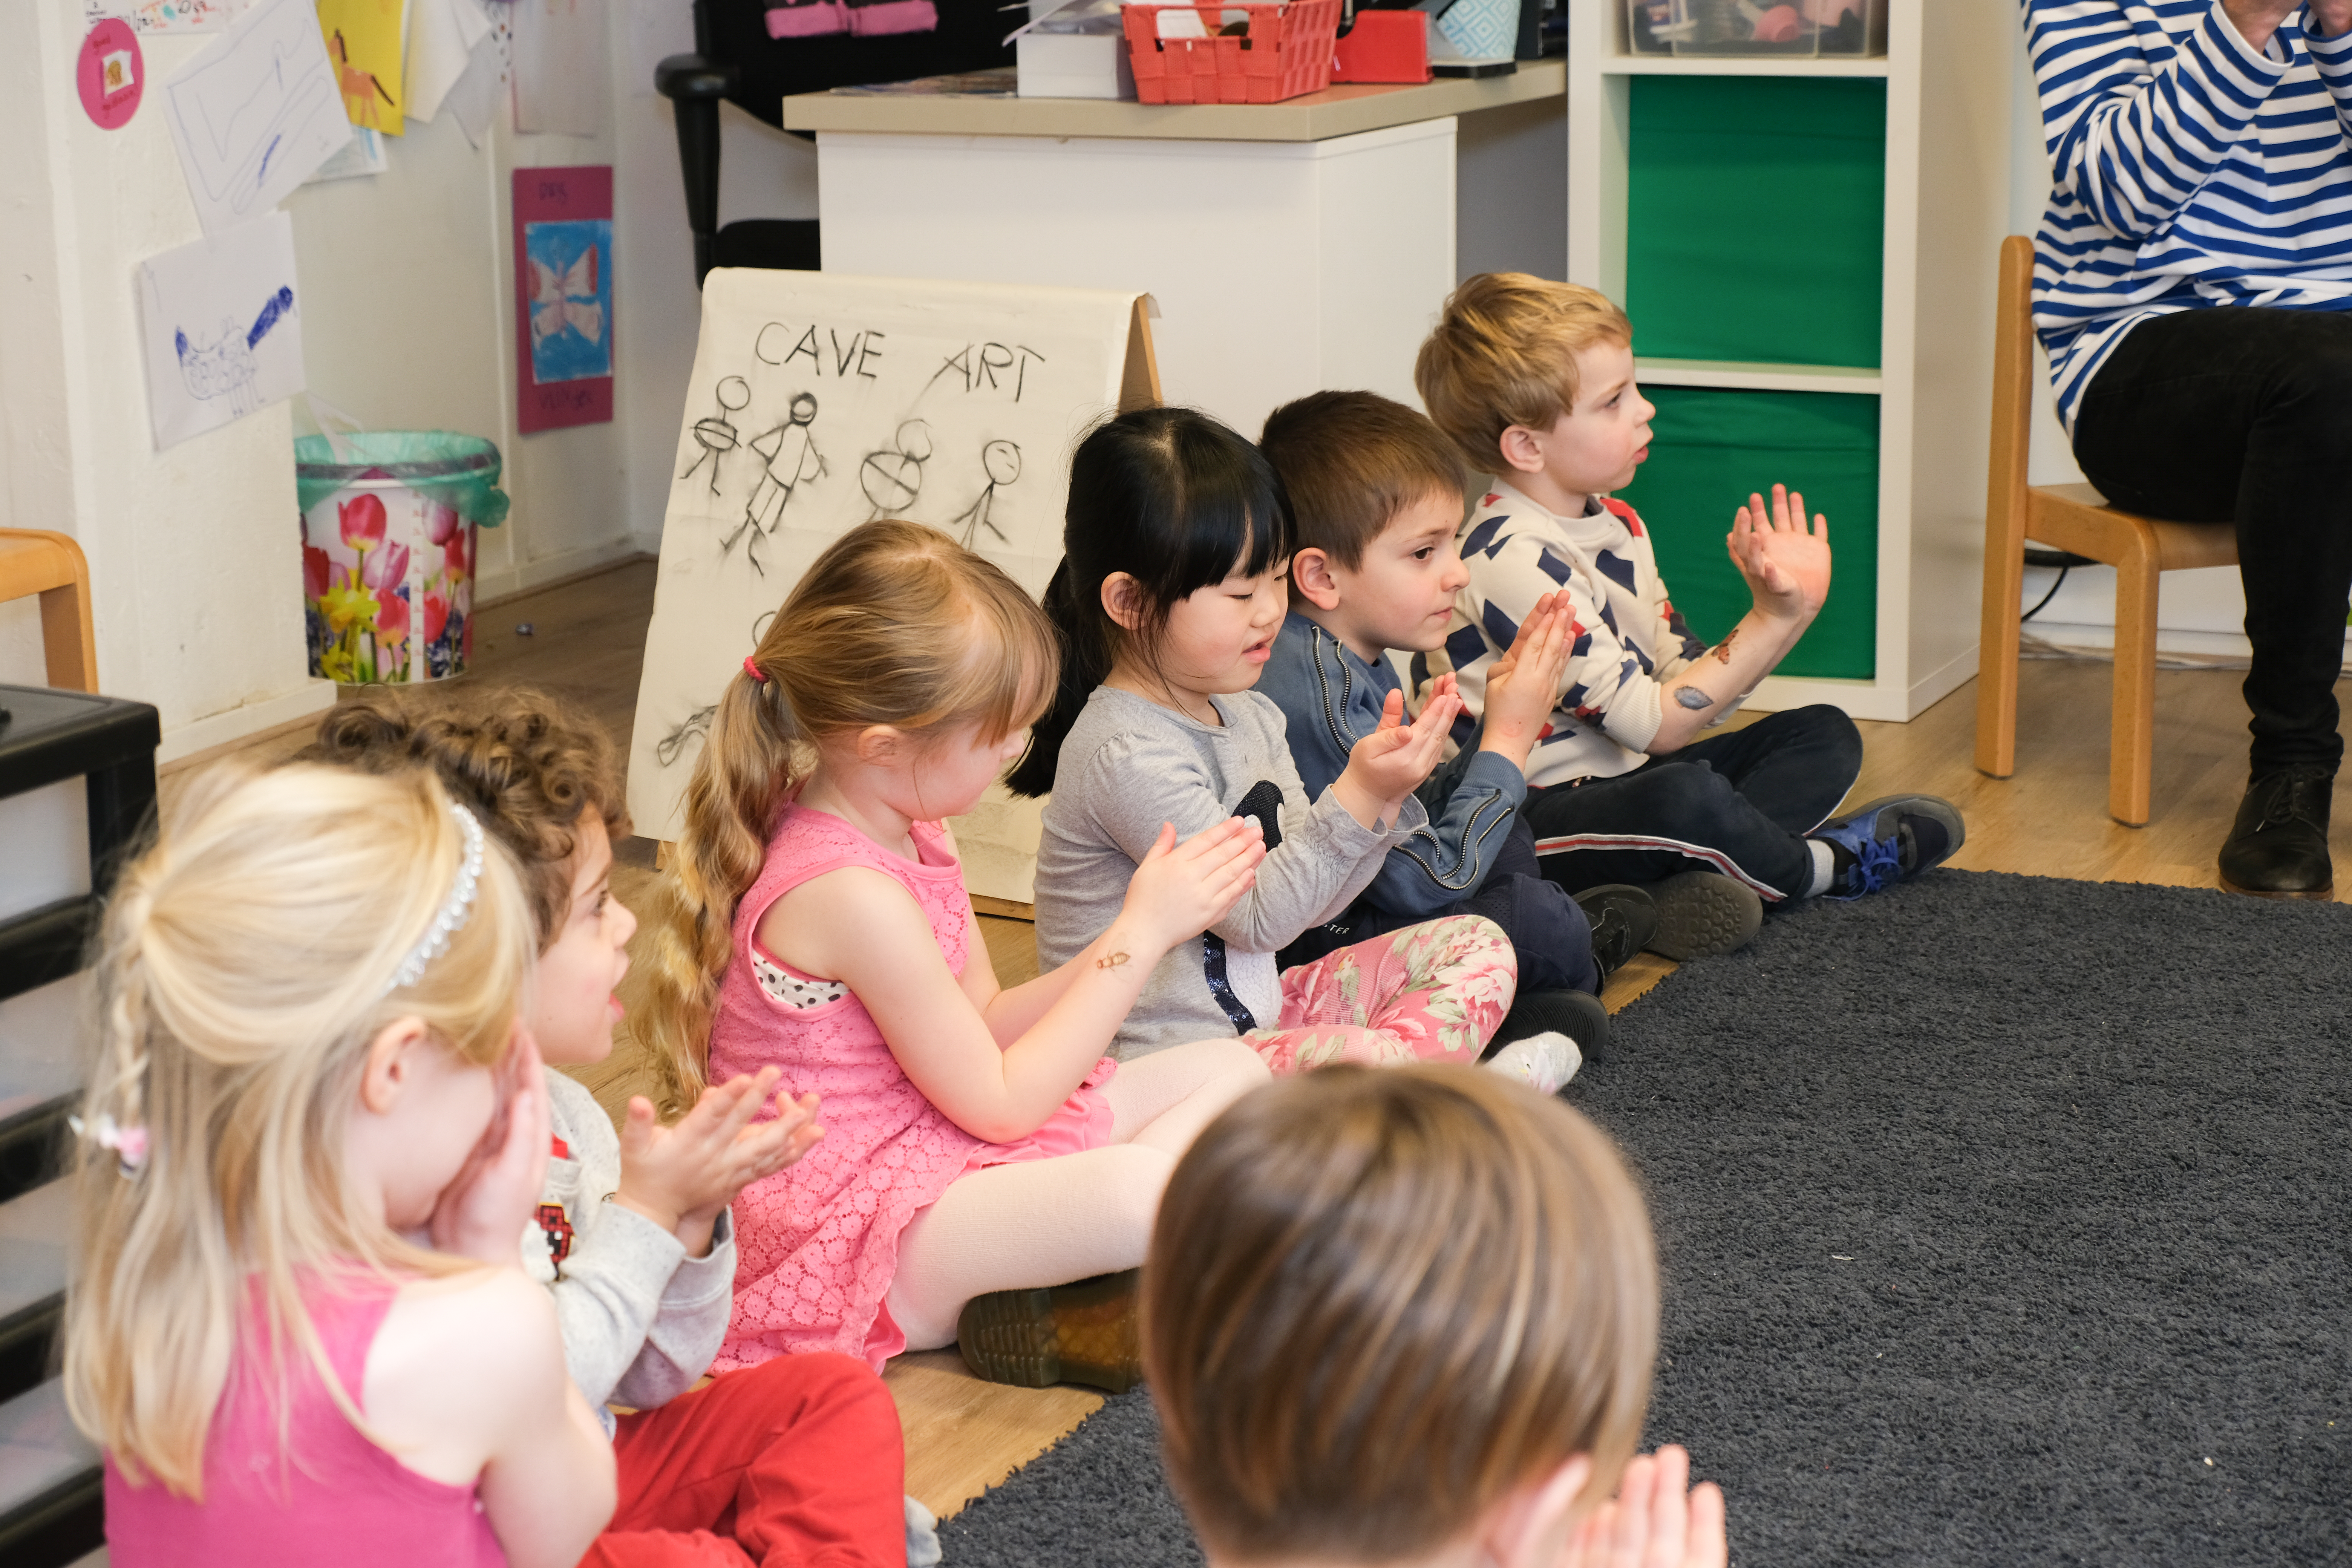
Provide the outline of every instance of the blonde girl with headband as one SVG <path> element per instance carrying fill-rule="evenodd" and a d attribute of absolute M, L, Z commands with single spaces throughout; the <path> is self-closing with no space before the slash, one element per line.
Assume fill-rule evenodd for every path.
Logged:
<path fill-rule="evenodd" d="M 1166 1193 L 1144 1276 L 1145 1356 L 1171 1486 L 1190 1514 L 1211 1568 L 1310 1564 L 1330 1568 L 1725 1568 L 1724 1496 L 1713 1483 L 1689 1486 L 1689 1455 L 1676 1445 L 1637 1457 L 1658 1342 L 1659 1289 L 1651 1226 L 1634 1180 L 1608 1138 L 1566 1104 L 1497 1075 L 1423 1065 L 1383 1072 L 1344 1064 L 1280 1083 L 1219 1117 L 1181 1162 Z"/>
<path fill-rule="evenodd" d="M 1250 887 L 1262 850 L 1255 825 L 1228 820 L 1181 844 L 1164 828 L 1107 927 L 1059 968 L 1010 990 L 1000 987 L 982 943 L 947 818 L 965 813 L 1022 750 L 1057 679 L 1054 636 L 1040 609 L 1005 574 L 935 530 L 886 521 L 856 528 L 815 560 L 720 698 L 686 795 L 672 916 L 656 947 L 642 1025 L 679 1107 L 709 1083 L 779 1066 L 789 1091 L 821 1095 L 827 1134 L 797 1165 L 744 1188 L 734 1204 L 740 1260 L 720 1371 L 811 1350 L 886 1358 L 958 1341 L 981 1375 L 1034 1384 L 1070 1378 L 1122 1388 L 1136 1373 L 1130 1282 L 1100 1279 L 1139 1266 L 1162 1184 L 1197 1129 L 1267 1075 L 1254 1051 L 1232 1039 L 1182 1046 L 1123 1067 L 1104 1055 L 1160 956 L 1220 917 Z M 1082 1321 L 1103 1331 L 1081 1346 Z"/>
<path fill-rule="evenodd" d="M 423 774 L 384 779 L 299 765 L 249 777 L 219 771 L 195 783 L 161 841 L 124 870 L 108 905 L 97 975 L 100 1007 L 74 1168 L 83 1260 L 68 1300 L 64 1381 L 74 1420 L 107 1450 L 105 1510 L 112 1561 L 121 1568 L 226 1563 L 252 1568 L 313 1563 L 570 1567 L 613 1509 L 614 1461 L 594 1417 L 571 1384 L 548 1296 L 520 1271 L 518 1246 L 548 1155 L 548 1107 L 533 1049 L 517 1027 L 518 996 L 533 961 L 532 920 L 513 871 L 477 823 Z"/>

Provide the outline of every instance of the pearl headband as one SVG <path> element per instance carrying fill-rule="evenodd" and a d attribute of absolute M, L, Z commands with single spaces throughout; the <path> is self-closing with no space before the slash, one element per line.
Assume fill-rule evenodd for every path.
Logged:
<path fill-rule="evenodd" d="M 454 886 L 420 942 L 409 952 L 384 988 L 384 994 L 416 984 L 431 961 L 445 952 L 452 936 L 467 924 L 483 867 L 485 849 L 485 833 L 477 819 L 465 806 L 452 803 L 449 807 L 466 839 L 466 854 Z"/>

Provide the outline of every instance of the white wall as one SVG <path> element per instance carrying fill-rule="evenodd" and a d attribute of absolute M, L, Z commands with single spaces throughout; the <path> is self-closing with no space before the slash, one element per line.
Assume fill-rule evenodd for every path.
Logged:
<path fill-rule="evenodd" d="M 389 142 L 385 174 L 302 188 L 290 197 L 310 390 L 373 427 L 451 427 L 491 437 L 506 455 L 512 515 L 481 538 L 482 591 L 495 596 L 656 545 L 699 313 L 669 105 L 650 92 L 652 61 L 692 47 L 688 0 L 617 0 L 612 13 L 607 128 L 596 137 L 516 134 L 503 108 L 485 148 L 475 150 L 447 114 Z M 80 0 L 0 0 L 0 526 L 53 528 L 75 535 L 92 560 L 102 688 L 161 708 L 168 758 L 299 716 L 330 700 L 306 672 L 288 406 L 279 405 L 158 454 L 152 449 L 138 342 L 134 269 L 141 259 L 201 236 L 162 115 L 152 98 L 125 130 L 100 132 L 79 110 L 70 68 L 83 31 Z M 515 429 L 510 177 L 514 168 L 607 163 L 615 167 L 615 421 L 524 437 Z M 730 109 L 725 116 L 721 217 L 814 216 L 814 149 Z M 43 679 L 37 621 L 29 605 L 0 605 L 0 682 Z M 142 38 L 151 83 L 183 66 L 205 37 Z"/>
<path fill-rule="evenodd" d="M 306 676 L 288 412 L 268 408 L 226 428 L 158 454 L 150 443 L 133 279 L 138 259 L 199 237 L 200 229 L 161 116 L 152 104 L 123 132 L 101 132 L 80 110 L 71 68 L 83 31 L 79 0 L 0 0 L 0 526 L 50 528 L 75 535 L 91 561 L 101 680 L 106 689 L 156 703 L 169 732 L 241 709 L 276 722 L 318 702 Z M 40 681 L 42 669 L 19 605 L 0 645 L 0 679 Z M 201 41 L 164 37 L 146 41 L 150 77 L 177 68 Z"/>

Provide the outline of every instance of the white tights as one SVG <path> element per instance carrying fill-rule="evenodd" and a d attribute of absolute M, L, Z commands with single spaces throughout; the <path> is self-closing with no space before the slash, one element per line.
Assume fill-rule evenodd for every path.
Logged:
<path fill-rule="evenodd" d="M 1076 1153 L 985 1169 L 958 1178 L 904 1229 L 887 1306 L 912 1350 L 937 1349 L 954 1342 L 961 1310 L 972 1297 L 996 1290 L 1049 1286 L 1140 1266 L 1162 1191 L 1180 1155 L 1215 1115 L 1271 1076 L 1256 1052 L 1237 1038 L 1178 1046 L 1123 1064 L 1102 1090 L 1113 1111 L 1112 1143 Z"/>

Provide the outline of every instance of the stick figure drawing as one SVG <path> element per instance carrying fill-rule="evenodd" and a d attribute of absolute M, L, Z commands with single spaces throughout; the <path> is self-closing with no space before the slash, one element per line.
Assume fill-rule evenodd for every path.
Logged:
<path fill-rule="evenodd" d="M 976 548 L 979 531 L 984 528 L 1001 542 L 1010 542 L 1007 535 L 991 521 L 991 511 L 999 489 L 1017 481 L 1023 469 L 1020 447 L 1009 441 L 999 439 L 987 442 L 982 449 L 982 463 L 986 483 L 971 507 L 953 521 L 963 527 L 961 542 L 967 549 Z"/>
<path fill-rule="evenodd" d="M 688 479 L 707 461 L 710 464 L 709 489 L 713 495 L 719 494 L 722 457 L 739 447 L 740 432 L 727 416 L 744 409 L 751 396 L 748 384 L 741 377 L 730 376 L 721 379 L 713 392 L 719 415 L 697 421 L 692 428 L 693 437 L 703 451 L 679 478 Z"/>
<path fill-rule="evenodd" d="M 793 397 L 785 422 L 749 442 L 751 450 L 763 459 L 763 471 L 747 505 L 744 520 L 722 542 L 722 556 L 749 533 L 746 555 L 756 573 L 765 575 L 756 552 L 759 540 L 774 532 L 784 509 L 801 483 L 823 475 L 827 468 L 814 444 L 812 426 L 818 410 L 817 399 L 804 391 Z"/>
<path fill-rule="evenodd" d="M 867 521 L 908 514 L 920 493 L 924 465 L 933 454 L 930 426 L 921 419 L 908 419 L 899 426 L 896 434 L 894 450 L 868 453 L 860 464 L 860 485 L 874 509 Z"/>

